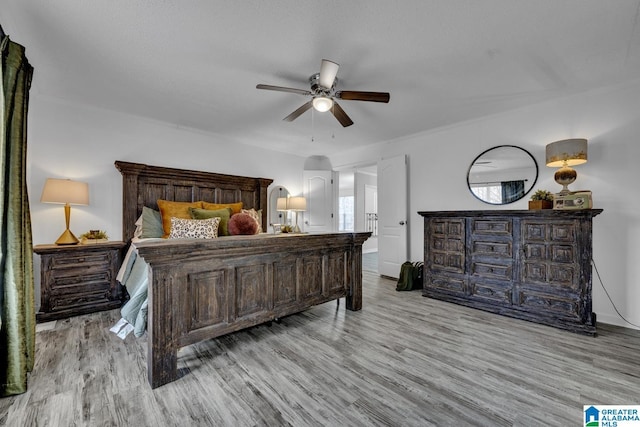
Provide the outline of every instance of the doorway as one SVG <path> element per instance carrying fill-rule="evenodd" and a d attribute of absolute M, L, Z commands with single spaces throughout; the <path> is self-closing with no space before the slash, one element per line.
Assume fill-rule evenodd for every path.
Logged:
<path fill-rule="evenodd" d="M 362 166 L 339 172 L 339 216 L 338 225 L 340 231 L 368 231 L 372 233 L 371 237 L 363 243 L 363 270 L 378 273 L 378 203 L 377 180 L 377 164 Z"/>

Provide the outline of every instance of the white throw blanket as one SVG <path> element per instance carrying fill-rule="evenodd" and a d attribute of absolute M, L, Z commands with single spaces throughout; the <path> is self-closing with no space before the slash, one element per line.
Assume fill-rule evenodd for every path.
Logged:
<path fill-rule="evenodd" d="M 123 306 L 121 310 L 122 319 L 115 325 L 110 330 L 123 339 L 132 331 L 137 338 L 144 335 L 147 323 L 148 301 L 147 297 L 148 293 L 148 264 L 138 254 L 134 243 L 132 243 L 127 253 L 117 276 L 116 280 L 126 288 L 130 298 Z"/>

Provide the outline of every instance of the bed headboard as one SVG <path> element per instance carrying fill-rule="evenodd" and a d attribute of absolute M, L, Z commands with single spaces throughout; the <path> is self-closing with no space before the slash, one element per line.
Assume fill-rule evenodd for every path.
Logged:
<path fill-rule="evenodd" d="M 213 203 L 231 203 L 242 201 L 245 209 L 262 209 L 262 229 L 267 230 L 267 215 L 268 205 L 267 188 L 273 181 L 272 179 L 238 176 L 163 167 L 120 161 L 116 161 L 115 166 L 121 173 L 123 177 L 123 241 L 129 242 L 134 234 L 136 221 L 142 213 L 143 206 L 158 210 L 157 199 L 191 202 L 201 200 Z"/>

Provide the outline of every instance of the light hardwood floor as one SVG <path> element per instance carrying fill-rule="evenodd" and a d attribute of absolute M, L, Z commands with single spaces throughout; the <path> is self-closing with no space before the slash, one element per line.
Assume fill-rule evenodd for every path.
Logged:
<path fill-rule="evenodd" d="M 38 332 L 36 364 L 29 381 L 29 390 L 23 395 L 0 399 L 0 426 L 20 426 L 356 426 L 574 426 L 583 425 L 583 404 L 640 404 L 640 332 L 599 324 L 599 337 L 592 338 L 421 297 L 420 291 L 396 292 L 394 282 L 365 271 L 363 311 L 345 313 L 343 301 L 337 311 L 335 301 L 283 319 L 280 324 L 265 325 L 184 348 L 179 352 L 179 367 L 184 375 L 174 382 L 151 391 L 146 379 L 146 340 L 129 337 L 123 342 L 108 330 L 118 320 L 118 311 L 98 313 L 56 322 L 54 329 Z"/>

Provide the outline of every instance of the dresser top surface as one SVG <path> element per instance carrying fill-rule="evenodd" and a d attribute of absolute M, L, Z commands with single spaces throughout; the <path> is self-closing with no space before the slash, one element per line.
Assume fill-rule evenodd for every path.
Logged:
<path fill-rule="evenodd" d="M 604 211 L 601 209 L 563 210 L 548 209 L 534 210 L 499 210 L 467 210 L 445 211 L 418 211 L 418 214 L 426 218 L 429 217 L 531 217 L 555 219 L 570 218 L 592 218 Z"/>

